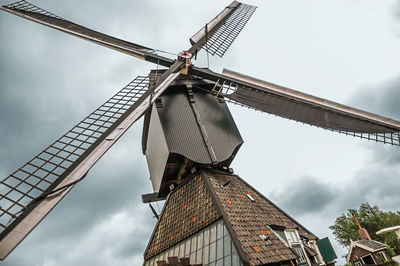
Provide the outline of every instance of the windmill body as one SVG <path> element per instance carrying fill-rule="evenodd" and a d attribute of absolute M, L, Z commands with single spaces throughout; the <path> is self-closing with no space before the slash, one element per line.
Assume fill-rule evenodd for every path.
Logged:
<path fill-rule="evenodd" d="M 226 104 L 222 97 L 218 98 L 207 92 L 213 89 L 214 84 L 201 79 L 190 79 L 183 77 L 171 85 L 166 92 L 159 97 L 149 110 L 145 117 L 143 133 L 143 152 L 146 156 L 148 162 L 150 175 L 154 191 L 159 193 L 158 197 L 164 198 L 169 194 L 170 186 L 174 187 L 182 181 L 190 173 L 190 169 L 198 165 L 228 168 L 243 141 Z"/>
<path fill-rule="evenodd" d="M 187 259 L 187 255 L 198 254 L 201 246 L 201 259 L 197 258 L 180 263 L 209 263 L 229 261 L 234 265 L 259 265 L 279 263 L 290 264 L 330 263 L 335 258 L 330 254 L 322 254 L 318 238 L 238 176 L 229 168 L 243 141 L 226 104 L 228 102 L 340 133 L 387 144 L 400 146 L 400 122 L 293 90 L 232 71 L 224 70 L 221 74 L 192 64 L 202 48 L 212 55 L 223 56 L 226 51 L 255 11 L 255 7 L 234 1 L 189 39 L 193 46 L 172 59 L 160 55 L 157 50 L 109 36 L 74 23 L 24 1 L 20 1 L 0 8 L 10 13 L 161 66 L 168 69 L 152 71 L 149 76 L 137 77 L 101 106 L 31 160 L 1 181 L 2 200 L 0 218 L 0 256 L 3 260 L 71 189 L 83 179 L 91 168 L 101 157 L 140 117 L 145 116 L 142 142 L 143 152 L 146 156 L 154 193 L 142 197 L 146 203 L 168 198 L 145 252 L 145 265 L 154 265 L 159 261 L 166 260 Z M 205 239 L 206 231 L 219 226 L 224 229 L 217 229 L 214 243 L 210 235 L 208 245 L 187 244 L 188 238 Z M 224 253 L 218 253 L 218 232 L 227 237 L 230 248 Z M 217 256 L 211 261 L 214 250 Z M 185 252 L 181 253 L 183 241 Z"/>

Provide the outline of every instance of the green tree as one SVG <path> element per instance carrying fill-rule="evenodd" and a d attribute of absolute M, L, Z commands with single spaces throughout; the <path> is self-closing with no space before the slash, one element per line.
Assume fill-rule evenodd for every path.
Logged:
<path fill-rule="evenodd" d="M 396 254 L 400 254 L 400 241 L 394 232 L 385 233 L 380 235 L 376 235 L 376 232 L 384 228 L 400 225 L 400 211 L 396 212 L 385 212 L 379 209 L 378 205 L 372 206 L 368 203 L 362 203 L 359 210 L 353 209 L 349 209 L 349 211 L 336 219 L 335 224 L 329 227 L 332 230 L 335 237 L 340 244 L 344 246 L 349 247 L 351 240 L 355 241 L 361 239 L 357 233 L 358 227 L 352 215 L 354 214 L 362 227 L 366 229 L 372 239 L 386 244 L 393 248 L 393 249 Z"/>

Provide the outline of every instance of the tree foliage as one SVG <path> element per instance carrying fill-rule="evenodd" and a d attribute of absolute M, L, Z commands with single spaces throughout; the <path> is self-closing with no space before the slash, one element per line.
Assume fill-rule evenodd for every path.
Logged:
<path fill-rule="evenodd" d="M 362 203 L 359 210 L 353 209 L 349 209 L 349 211 L 336 219 L 335 224 L 329 227 L 332 231 L 339 243 L 344 246 L 349 247 L 351 240 L 355 241 L 360 239 L 358 232 L 358 227 L 352 215 L 354 214 L 362 227 L 366 229 L 372 239 L 386 244 L 393 248 L 396 254 L 400 254 L 400 241 L 394 232 L 385 233 L 377 236 L 376 232 L 384 228 L 400 225 L 400 211 L 396 212 L 385 212 L 379 209 L 378 205 L 372 206 L 367 203 Z"/>

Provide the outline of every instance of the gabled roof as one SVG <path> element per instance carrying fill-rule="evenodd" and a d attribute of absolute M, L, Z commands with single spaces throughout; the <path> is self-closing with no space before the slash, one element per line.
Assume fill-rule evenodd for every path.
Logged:
<path fill-rule="evenodd" d="M 371 252 L 375 252 L 386 248 L 387 246 L 387 245 L 377 241 L 373 240 L 360 240 L 355 242 L 355 245 L 359 247 L 369 251 Z"/>
<path fill-rule="evenodd" d="M 222 217 L 230 236 L 241 259 L 245 264 L 258 265 L 292 260 L 297 258 L 297 254 L 275 235 L 271 231 L 271 227 L 290 228 L 296 228 L 301 236 L 310 239 L 317 239 L 314 235 L 283 211 L 236 175 L 224 172 L 206 169 L 198 172 L 169 195 L 152 236 L 144 254 L 145 260 L 149 259 L 190 236 Z"/>
<path fill-rule="evenodd" d="M 377 241 L 373 240 L 364 240 L 353 241 L 351 242 L 349 251 L 346 257 L 346 261 L 349 262 L 352 252 L 355 247 L 358 247 L 367 251 L 371 252 L 375 252 L 386 249 L 387 245 Z"/>

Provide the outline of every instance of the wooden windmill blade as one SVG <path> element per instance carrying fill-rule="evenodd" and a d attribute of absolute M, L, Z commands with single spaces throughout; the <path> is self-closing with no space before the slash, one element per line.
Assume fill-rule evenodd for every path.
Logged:
<path fill-rule="evenodd" d="M 348 106 L 304 93 L 228 70 L 225 69 L 222 74 L 218 74 L 206 69 L 193 68 L 192 73 L 218 82 L 219 86 L 223 86 L 220 91 L 225 98 L 233 103 L 289 119 L 352 136 L 393 145 L 400 146 L 400 122 L 395 120 L 364 111 Z"/>
<path fill-rule="evenodd" d="M 136 78 L 101 106 L 75 126 L 69 131 L 25 164 L 5 178 L 0 183 L 0 188 L 2 192 L 0 202 L 0 259 L 3 260 L 34 228 L 76 184 L 84 177 L 90 169 L 113 144 L 125 133 L 127 129 L 143 115 L 146 110 L 169 86 L 179 75 L 179 71 L 159 78 L 159 85 L 153 89 L 149 90 L 149 78 L 145 76 L 140 76 Z"/>
<path fill-rule="evenodd" d="M 137 44 L 116 38 L 91 29 L 85 27 L 67 20 L 61 17 L 51 13 L 24 0 L 0 7 L 1 9 L 10 13 L 55 29 L 95 43 L 107 47 L 141 59 L 168 67 L 173 64 L 173 60 L 156 54 L 156 50 Z"/>

